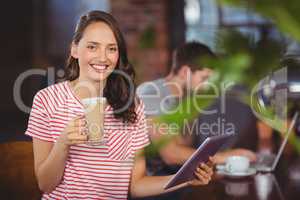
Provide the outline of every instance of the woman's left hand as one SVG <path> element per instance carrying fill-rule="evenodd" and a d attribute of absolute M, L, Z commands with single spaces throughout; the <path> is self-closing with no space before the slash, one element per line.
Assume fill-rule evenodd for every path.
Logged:
<path fill-rule="evenodd" d="M 188 181 L 188 185 L 195 186 L 203 185 L 207 185 L 211 180 L 213 174 L 214 162 L 213 158 L 211 157 L 210 157 L 208 162 L 206 163 L 201 163 L 196 169 L 194 173 L 195 175 L 195 179 L 189 182 Z"/>

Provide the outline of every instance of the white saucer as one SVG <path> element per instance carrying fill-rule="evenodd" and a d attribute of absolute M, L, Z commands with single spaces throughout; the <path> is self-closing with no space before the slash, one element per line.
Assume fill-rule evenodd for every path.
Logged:
<path fill-rule="evenodd" d="M 247 171 L 243 172 L 234 172 L 234 173 L 226 171 L 224 165 L 217 165 L 216 167 L 218 175 L 219 174 L 224 175 L 231 178 L 239 178 L 255 175 L 257 172 L 255 168 L 250 167 Z"/>

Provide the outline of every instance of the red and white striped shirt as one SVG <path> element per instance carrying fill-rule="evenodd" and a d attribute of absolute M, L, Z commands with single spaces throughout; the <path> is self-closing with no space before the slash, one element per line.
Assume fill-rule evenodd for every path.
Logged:
<path fill-rule="evenodd" d="M 104 131 L 104 139 L 108 141 L 104 145 L 98 146 L 91 146 L 86 144 L 74 145 L 70 146 L 69 152 L 62 181 L 50 194 L 43 194 L 42 199 L 127 199 L 130 180 L 133 164 L 135 152 L 149 144 L 143 102 L 136 107 L 137 119 L 137 123 L 126 125 L 120 120 L 115 118 L 113 114 L 113 108 L 108 105 L 105 110 Z M 55 142 L 70 120 L 76 117 L 84 114 L 84 109 L 81 103 L 72 92 L 68 80 L 48 87 L 40 91 L 35 95 L 27 129 L 25 134 L 38 139 L 51 142 Z"/>

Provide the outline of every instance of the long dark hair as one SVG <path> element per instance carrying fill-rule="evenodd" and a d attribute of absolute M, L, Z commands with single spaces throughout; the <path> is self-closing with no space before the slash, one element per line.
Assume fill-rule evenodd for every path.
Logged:
<path fill-rule="evenodd" d="M 106 97 L 109 104 L 113 107 L 114 115 L 117 119 L 121 119 L 125 122 L 129 122 L 133 123 L 136 121 L 137 115 L 135 111 L 135 87 L 136 89 L 135 80 L 135 72 L 132 66 L 129 62 L 127 57 L 127 53 L 126 44 L 122 34 L 115 19 L 109 14 L 101 11 L 95 10 L 96 11 L 91 11 L 86 14 L 81 16 L 79 21 L 76 27 L 72 42 L 77 45 L 83 36 L 85 29 L 91 24 L 97 22 L 102 22 L 107 24 L 112 30 L 117 41 L 118 48 L 119 54 L 119 59 L 116 67 L 114 71 L 108 76 L 104 90 L 104 97 Z M 65 79 L 71 81 L 77 79 L 79 76 L 79 67 L 78 60 L 73 57 L 69 54 L 65 70 Z M 127 77 L 123 75 L 127 75 Z"/>

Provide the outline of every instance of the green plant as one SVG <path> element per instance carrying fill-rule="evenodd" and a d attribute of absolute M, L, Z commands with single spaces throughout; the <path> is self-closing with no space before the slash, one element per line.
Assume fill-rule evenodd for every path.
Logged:
<path fill-rule="evenodd" d="M 153 25 L 149 25 L 142 33 L 140 37 L 139 46 L 139 48 L 144 49 L 150 49 L 155 47 L 156 32 L 154 27 Z"/>

